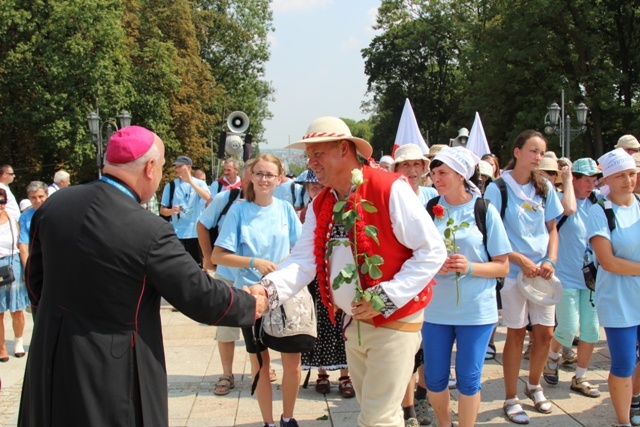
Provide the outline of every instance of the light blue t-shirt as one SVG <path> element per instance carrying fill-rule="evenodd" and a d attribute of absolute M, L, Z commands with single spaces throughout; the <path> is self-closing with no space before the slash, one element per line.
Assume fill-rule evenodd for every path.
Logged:
<path fill-rule="evenodd" d="M 498 316 L 496 301 L 496 279 L 461 275 L 459 279 L 460 300 L 457 305 L 457 294 L 454 271 L 444 275 L 438 273 L 435 277 L 436 284 L 433 288 L 433 296 L 431 302 L 425 309 L 425 321 L 436 324 L 459 325 L 484 325 L 497 322 Z M 443 219 L 434 218 L 434 223 L 443 238 L 449 216 L 454 219 L 454 224 L 459 224 L 466 221 L 470 224 L 470 228 L 462 228 L 455 233 L 456 245 L 460 248 L 459 253 L 463 255 L 471 262 L 489 262 L 489 257 L 483 243 L 483 236 L 475 222 L 474 209 L 477 195 L 468 202 L 458 206 L 450 206 L 442 196 L 438 202 L 445 208 L 446 213 Z M 494 206 L 488 205 L 486 220 L 488 251 L 494 256 L 502 255 L 510 253 L 511 249 L 505 229 L 500 218 L 499 213 Z"/>
<path fill-rule="evenodd" d="M 546 258 L 549 236 L 545 223 L 554 219 L 564 211 L 554 187 L 549 181 L 545 180 L 547 187 L 546 205 L 535 211 L 523 207 L 524 201 L 516 196 L 509 186 L 505 183 L 507 190 L 507 207 L 503 221 L 513 251 L 522 254 L 538 265 Z M 500 212 L 502 204 L 500 190 L 494 182 L 487 187 L 484 197 L 489 200 L 496 208 Z M 508 278 L 516 279 L 521 270 L 518 264 L 510 263 Z M 531 194 L 534 185 L 530 182 L 521 187 L 525 194 Z M 543 199 L 537 193 L 533 198 L 534 202 L 541 204 Z"/>
<path fill-rule="evenodd" d="M 210 229 L 218 223 L 218 230 L 221 230 L 228 213 L 223 216 L 221 214 L 228 202 L 232 191 L 222 191 L 214 196 L 212 202 L 205 208 L 198 221 L 208 229 Z M 237 269 L 221 265 L 216 267 L 216 273 L 230 280 L 235 281 Z M 236 202 L 241 200 L 239 195 L 235 200 Z M 213 245 L 216 242 L 212 242 Z"/>
<path fill-rule="evenodd" d="M 199 196 L 190 184 L 179 179 L 174 179 L 175 185 L 175 190 L 172 202 L 173 206 L 179 205 L 183 208 L 179 214 L 172 215 L 171 223 L 174 227 L 176 234 L 179 239 L 186 239 L 197 238 L 196 223 L 205 208 L 205 200 Z M 167 207 L 169 206 L 170 187 L 169 183 L 164 187 L 161 205 Z M 199 187 L 209 191 L 205 182 L 196 178 L 192 178 L 193 182 Z"/>
<path fill-rule="evenodd" d="M 35 213 L 35 209 L 32 207 L 21 213 L 18 223 L 20 229 L 19 234 L 18 243 L 28 244 L 30 243 L 30 239 L 29 235 L 30 231 L 30 226 L 32 218 Z"/>
<path fill-rule="evenodd" d="M 577 205 L 577 212 L 567 217 L 559 231 L 559 240 L 557 266 L 555 270 L 555 274 L 561 282 L 564 288 L 569 289 L 587 289 L 584 280 L 582 269 L 584 262 L 585 251 L 588 245 L 587 234 L 587 224 L 589 211 L 593 203 L 587 198 L 582 200 L 576 199 Z M 556 224 L 561 220 L 562 214 L 556 220 Z M 559 193 L 560 200 L 564 195 L 563 193 Z"/>
<path fill-rule="evenodd" d="M 290 179 L 285 182 L 278 185 L 274 190 L 273 197 L 286 201 L 290 204 L 295 208 L 303 208 L 302 185 L 294 182 L 295 181 Z"/>
<path fill-rule="evenodd" d="M 640 276 L 622 275 L 609 272 L 598 266 L 596 281 L 595 302 L 600 325 L 607 327 L 630 327 L 640 325 L 640 311 L 637 306 L 640 299 Z M 587 232 L 589 239 L 595 236 L 602 236 L 611 242 L 614 256 L 637 262 L 640 262 L 640 246 L 637 241 L 640 234 L 640 204 L 634 198 L 634 202 L 628 207 L 622 207 L 612 203 L 616 226 L 614 230 L 610 232 L 605 212 L 600 205 L 595 205 L 590 208 Z"/>
<path fill-rule="evenodd" d="M 274 197 L 270 206 L 262 207 L 245 200 L 234 204 L 229 211 L 216 241 L 215 245 L 242 256 L 262 258 L 278 264 L 288 255 L 301 233 L 301 224 L 292 206 L 288 203 Z M 238 287 L 254 285 L 263 277 L 256 268 L 242 268 L 237 270 L 237 276 L 234 286 Z"/>
<path fill-rule="evenodd" d="M 429 187 L 419 186 L 418 191 L 418 196 L 420 201 L 422 205 L 426 208 L 428 201 L 432 198 L 438 196 L 438 192 L 437 191 L 434 187 L 430 186 Z"/>

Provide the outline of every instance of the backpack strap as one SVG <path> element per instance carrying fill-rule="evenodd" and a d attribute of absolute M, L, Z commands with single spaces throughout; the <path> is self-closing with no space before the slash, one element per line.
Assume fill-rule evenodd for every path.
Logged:
<path fill-rule="evenodd" d="M 614 230 L 616 226 L 615 221 L 615 212 L 614 214 L 611 204 L 612 203 L 608 200 L 602 199 L 597 202 L 601 207 L 603 209 L 606 216 L 608 225 L 610 232 Z"/>
<path fill-rule="evenodd" d="M 500 215 L 501 219 L 504 219 L 506 211 L 507 202 L 508 198 L 506 184 L 503 178 L 499 178 L 494 181 L 494 182 L 498 187 L 500 192 L 501 198 L 501 204 Z"/>
<path fill-rule="evenodd" d="M 474 217 L 477 227 L 482 234 L 483 238 L 483 244 L 486 252 L 491 260 L 491 255 L 489 254 L 487 242 L 487 234 L 486 219 L 488 207 L 488 201 L 482 198 L 478 197 L 476 200 L 474 207 Z"/>
<path fill-rule="evenodd" d="M 235 189 L 229 190 L 229 199 L 228 201 L 221 212 L 216 222 L 215 227 L 218 227 L 221 218 L 226 215 L 228 211 L 232 205 L 239 195 L 240 193 L 240 189 Z"/>
<path fill-rule="evenodd" d="M 563 215 L 556 225 L 557 232 L 558 231 L 559 231 L 562 226 L 566 221 L 568 217 L 565 215 Z M 597 204 L 598 202 L 596 195 L 594 191 L 593 191 L 588 195 L 588 200 L 593 204 Z"/>
<path fill-rule="evenodd" d="M 169 184 L 169 205 L 166 207 L 170 208 L 174 206 L 172 206 L 175 190 L 176 186 L 175 181 L 176 180 L 172 180 Z"/>
<path fill-rule="evenodd" d="M 295 209 L 296 203 L 295 205 L 296 199 L 295 193 L 296 191 L 296 185 L 295 181 L 293 181 L 291 187 L 291 195 L 292 205 Z"/>

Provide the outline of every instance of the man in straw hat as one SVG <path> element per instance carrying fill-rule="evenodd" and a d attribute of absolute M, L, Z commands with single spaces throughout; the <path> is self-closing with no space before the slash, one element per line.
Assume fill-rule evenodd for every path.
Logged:
<path fill-rule="evenodd" d="M 326 188 L 314 199 L 308 211 L 301 236 L 291 254 L 279 267 L 277 271 L 266 276 L 252 291 L 269 297 L 271 310 L 295 294 L 317 276 L 324 305 L 329 307 L 330 317 L 338 308 L 354 318 L 345 329 L 347 359 L 361 412 L 358 418 L 358 426 L 404 426 L 400 405 L 412 372 L 414 355 L 419 347 L 424 308 L 429 302 L 432 292 L 430 283 L 446 258 L 445 246 L 430 218 L 409 185 L 400 176 L 361 164 L 358 155 L 368 160 L 373 150 L 367 141 L 352 136 L 348 127 L 340 118 L 322 117 L 313 121 L 302 139 L 288 147 L 305 149 L 309 159 L 309 167 Z M 343 283 L 335 290 L 332 286 L 342 269 L 354 264 L 353 247 L 357 247 L 359 255 L 368 247 L 368 256 L 379 255 L 385 262 L 379 266 L 382 276 L 375 281 L 367 274 L 359 274 L 362 287 L 380 297 L 384 303 L 379 312 L 365 299 L 355 302 L 355 283 Z M 371 202 L 376 211 L 362 209 L 360 227 L 375 226 L 380 244 L 360 230 L 353 233 L 334 219 L 335 202 L 347 199 L 353 202 L 356 195 Z M 352 184 L 352 175 L 357 177 L 362 173 L 361 185 Z M 349 240 L 351 245 L 343 246 Z"/>
<path fill-rule="evenodd" d="M 621 136 L 614 148 L 621 148 L 629 154 L 632 155 L 636 153 L 640 152 L 640 144 L 635 136 L 629 134 Z"/>
<path fill-rule="evenodd" d="M 31 251 L 28 267 L 28 284 L 35 322 L 20 404 L 18 426 L 88 426 L 93 425 L 168 426 L 167 382 L 159 311 L 161 297 L 188 316 L 201 323 L 231 326 L 250 326 L 267 305 L 267 301 L 212 279 L 200 269 L 178 240 L 170 224 L 141 207 L 158 189 L 164 163 L 164 145 L 158 136 L 143 127 L 129 126 L 119 130 L 109 139 L 103 176 L 100 180 L 62 190 L 39 208 L 33 217 L 31 227 Z"/>

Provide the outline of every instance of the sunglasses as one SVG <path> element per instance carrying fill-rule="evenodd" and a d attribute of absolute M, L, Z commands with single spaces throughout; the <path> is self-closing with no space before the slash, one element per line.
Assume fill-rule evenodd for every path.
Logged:
<path fill-rule="evenodd" d="M 7 204 L 7 200 L 5 199 L 0 199 L 0 205 L 4 205 Z"/>

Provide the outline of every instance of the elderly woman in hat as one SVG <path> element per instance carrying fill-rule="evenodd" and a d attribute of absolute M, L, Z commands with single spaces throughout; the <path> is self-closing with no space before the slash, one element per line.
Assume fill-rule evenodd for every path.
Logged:
<path fill-rule="evenodd" d="M 598 160 L 602 168 L 604 182 L 609 186 L 609 192 L 603 201 L 589 208 L 588 237 L 593 248 L 599 265 L 597 270 L 595 300 L 599 322 L 605 329 L 611 360 L 608 384 L 611 398 L 617 419 L 617 426 L 621 427 L 639 424 L 640 390 L 632 386 L 632 378 L 636 364 L 636 343 L 640 337 L 640 312 L 637 308 L 637 303 L 640 299 L 640 247 L 636 239 L 640 232 L 640 202 L 633 192 L 637 178 L 636 165 L 632 157 L 620 147 L 601 156 Z"/>
<path fill-rule="evenodd" d="M 429 159 L 425 157 L 420 147 L 415 144 L 406 144 L 399 147 L 395 153 L 395 159 L 390 171 L 399 173 L 405 177 L 420 200 L 421 204 L 426 207 L 428 201 L 437 195 L 437 191 L 432 187 L 428 187 L 420 186 L 422 178 L 428 171 L 429 163 Z"/>
<path fill-rule="evenodd" d="M 425 359 L 425 374 L 429 398 L 440 426 L 451 426 L 448 385 L 453 343 L 457 346 L 455 369 L 459 394 L 459 427 L 474 427 L 480 403 L 481 377 L 487 347 L 498 317 L 495 295 L 496 277 L 504 277 L 508 271 L 508 254 L 512 251 L 497 209 L 482 200 L 477 184 L 476 166 L 479 159 L 471 151 L 461 147 L 450 148 L 446 147 L 439 152 L 431 163 L 431 176 L 439 196 L 436 205 L 432 199 L 428 208 L 434 219 L 434 223 L 445 241 L 454 239 L 454 245 L 436 278 L 432 302 L 425 310 L 425 320 L 422 331 L 427 338 L 423 347 Z M 485 226 L 481 227 L 475 220 L 479 215 L 483 215 Z M 452 227 L 460 227 L 453 233 Z M 484 206 L 484 214 L 480 213 Z"/>
<path fill-rule="evenodd" d="M 503 307 L 502 314 L 504 323 L 507 327 L 507 337 L 503 353 L 503 364 L 505 392 L 504 413 L 510 421 L 519 424 L 529 424 L 529 418 L 519 403 L 517 391 L 524 339 L 527 325 L 531 319 L 533 342 L 530 357 L 530 370 L 524 392 L 527 397 L 531 398 L 537 411 L 545 414 L 552 412 L 552 404 L 545 398 L 540 381 L 547 358 L 555 324 L 555 306 L 548 306 L 528 300 L 518 288 L 518 277 L 521 272 L 525 278 L 541 277 L 546 280 L 553 278 L 557 257 L 558 240 L 555 220 L 563 211 L 554 186 L 537 171 L 547 147 L 547 141 L 542 133 L 532 130 L 527 130 L 517 135 L 513 149 L 513 157 L 501 175 L 505 189 L 504 194 L 500 189 L 498 180 L 488 186 L 484 196 L 500 211 L 513 251 L 509 255 L 509 273 L 500 292 Z"/>

